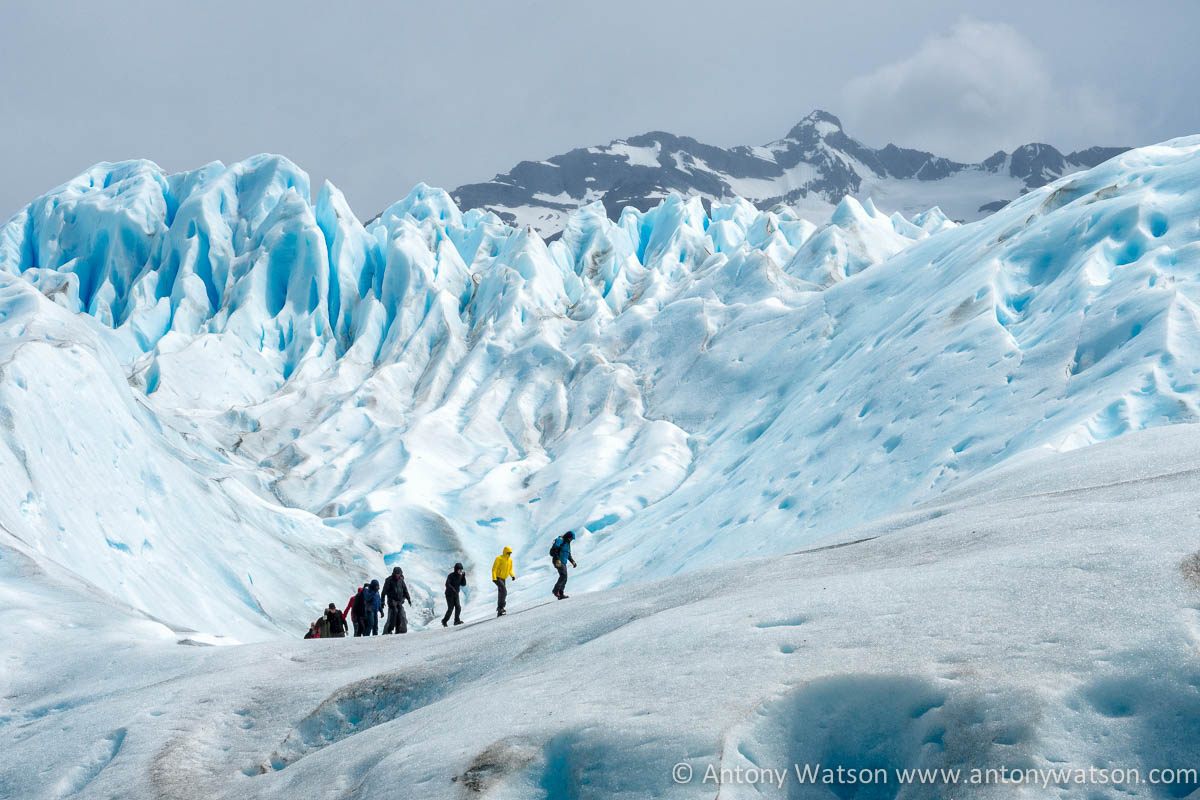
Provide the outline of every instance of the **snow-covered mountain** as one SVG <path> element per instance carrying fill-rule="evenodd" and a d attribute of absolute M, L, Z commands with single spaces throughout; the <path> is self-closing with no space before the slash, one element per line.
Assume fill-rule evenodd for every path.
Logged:
<path fill-rule="evenodd" d="M 572 210 L 599 200 L 615 221 L 626 206 L 648 211 L 671 193 L 702 198 L 705 205 L 741 197 L 763 210 L 785 203 L 810 222 L 823 223 L 843 197 L 872 198 L 878 206 L 910 216 L 939 205 L 955 221 L 973 221 L 999 209 L 1015 197 L 1072 172 L 1090 168 L 1126 150 L 1121 147 L 1093 147 L 1065 155 L 1048 144 L 1029 143 L 1009 153 L 999 151 L 978 164 L 960 163 L 923 151 L 889 145 L 876 150 L 846 135 L 837 117 L 819 109 L 808 115 L 781 139 L 763 146 L 722 148 L 663 132 L 652 132 L 597 147 L 581 148 L 537 162 L 526 161 L 489 181 L 459 187 L 451 195 L 461 208 L 492 210 L 510 225 L 530 226 L 549 238 L 561 231 Z"/>
<path fill-rule="evenodd" d="M 461 214 L 444 192 L 420 186 L 365 228 L 330 184 L 311 203 L 307 176 L 285 159 L 269 156 L 168 176 L 148 161 L 101 165 L 35 201 L 0 230 L 3 354 L 0 518 L 6 543 L 46 571 L 74 576 L 115 600 L 177 626 L 250 639 L 291 631 L 362 579 L 401 563 L 429 619 L 448 565 L 459 559 L 478 575 L 503 544 L 517 548 L 522 593 L 543 594 L 549 536 L 574 527 L 588 565 L 572 586 L 599 589 L 785 550 L 924 501 L 991 467 L 1038 447 L 1078 448 L 1128 431 L 1197 419 L 1196 228 L 1200 140 L 1184 139 L 1136 151 L 1030 193 L 981 223 L 958 227 L 935 210 L 910 220 L 846 198 L 820 229 L 786 208 L 761 212 L 743 200 L 710 208 L 673 194 L 648 212 L 627 208 L 614 223 L 597 203 L 575 213 L 555 243 L 477 210 Z M 470 614 L 487 606 L 469 595 Z"/>

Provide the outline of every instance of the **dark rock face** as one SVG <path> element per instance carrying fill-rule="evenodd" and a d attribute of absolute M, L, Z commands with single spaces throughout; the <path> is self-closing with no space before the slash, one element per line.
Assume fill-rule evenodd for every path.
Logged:
<path fill-rule="evenodd" d="M 1095 146 L 1085 150 L 1073 152 L 1065 157 L 1068 162 L 1084 168 L 1090 168 L 1096 166 L 1117 156 L 1129 149 L 1124 147 L 1107 147 Z"/>
<path fill-rule="evenodd" d="M 1010 174 L 1023 180 L 1028 188 L 1037 188 L 1064 174 L 1066 162 L 1061 153 L 1050 145 L 1034 143 L 1018 147 L 1013 153 L 1010 162 Z"/>
<path fill-rule="evenodd" d="M 560 230 L 565 216 L 578 206 L 599 200 L 614 219 L 626 205 L 646 211 L 669 192 L 701 196 L 707 203 L 742 196 L 761 208 L 807 200 L 836 204 L 843 196 L 859 194 L 864 181 L 897 180 L 933 184 L 968 172 L 997 176 L 996 196 L 979 206 L 977 217 L 990 213 L 1013 199 L 1013 182 L 1002 178 L 1017 179 L 1026 191 L 1043 185 L 1067 173 L 1097 165 L 1128 148 L 1094 147 L 1065 156 L 1048 144 L 1027 144 L 1008 154 L 1001 151 L 978 164 L 959 163 L 927 152 L 889 144 L 876 150 L 846 135 L 837 116 L 817 109 L 798 123 L 784 138 L 761 147 L 721 148 L 664 132 L 650 132 L 597 147 L 581 148 L 538 162 L 525 161 L 489 181 L 461 186 L 451 194 L 462 209 L 481 208 L 494 211 L 508 222 L 530 224 L 547 237 Z M 944 203 L 953 200 L 954 189 L 947 185 Z"/>
<path fill-rule="evenodd" d="M 978 210 L 981 214 L 991 214 L 1007 205 L 1007 202 L 1003 200 L 997 200 L 980 206 Z"/>

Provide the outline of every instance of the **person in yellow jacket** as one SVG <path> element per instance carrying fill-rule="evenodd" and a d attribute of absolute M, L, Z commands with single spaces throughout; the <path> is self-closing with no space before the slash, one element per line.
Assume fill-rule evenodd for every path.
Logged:
<path fill-rule="evenodd" d="M 502 616 L 506 613 L 505 609 L 507 592 L 506 579 L 516 579 L 511 556 L 513 551 L 511 547 L 505 546 L 502 552 L 494 561 L 492 571 L 492 578 L 497 587 L 498 594 L 497 609 L 497 617 Z"/>

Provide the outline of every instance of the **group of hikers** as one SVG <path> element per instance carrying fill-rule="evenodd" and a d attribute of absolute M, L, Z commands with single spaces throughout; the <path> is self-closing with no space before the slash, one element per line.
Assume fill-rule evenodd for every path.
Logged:
<path fill-rule="evenodd" d="M 304 638 L 344 638 L 352 631 L 354 637 L 379 635 L 379 618 L 387 614 L 382 634 L 407 634 L 408 624 L 404 604 L 413 605 L 401 567 L 395 566 L 381 586 L 379 580 L 372 580 L 356 590 L 343 611 L 331 602 L 322 616 L 311 624 Z M 571 545 L 575 537 L 571 530 L 554 540 L 549 553 L 558 576 L 552 592 L 557 599 L 567 599 L 565 589 L 568 578 L 567 564 L 577 567 L 571 553 Z M 456 626 L 462 624 L 460 592 L 468 585 L 463 563 L 456 563 L 445 581 L 446 611 L 441 620 L 443 627 L 448 627 L 451 619 Z M 506 614 L 507 581 L 516 579 L 511 547 L 506 546 L 493 562 L 492 579 L 497 588 L 497 618 Z"/>

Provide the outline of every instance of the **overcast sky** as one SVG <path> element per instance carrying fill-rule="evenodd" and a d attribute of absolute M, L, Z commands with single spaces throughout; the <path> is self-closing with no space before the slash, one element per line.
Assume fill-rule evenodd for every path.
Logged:
<path fill-rule="evenodd" d="M 102 2 L 6 3 L 0 32 L 0 219 L 97 161 L 145 157 L 173 171 L 269 151 L 288 155 L 318 182 L 327 178 L 343 189 L 359 216 L 369 217 L 420 180 L 447 188 L 489 178 L 518 162 L 659 128 L 723 146 L 763 143 L 780 137 L 813 107 L 839 114 L 849 134 L 874 147 L 892 141 L 970 162 L 1029 141 L 1045 141 L 1064 149 L 1101 144 L 1143 144 L 1200 131 L 1194 84 L 1200 68 L 1200 3 L 1111 0 L 1060 2 L 914 0 L 857 3 L 616 0 L 605 2 L 308 3 L 295 0 L 186 3 Z"/>

